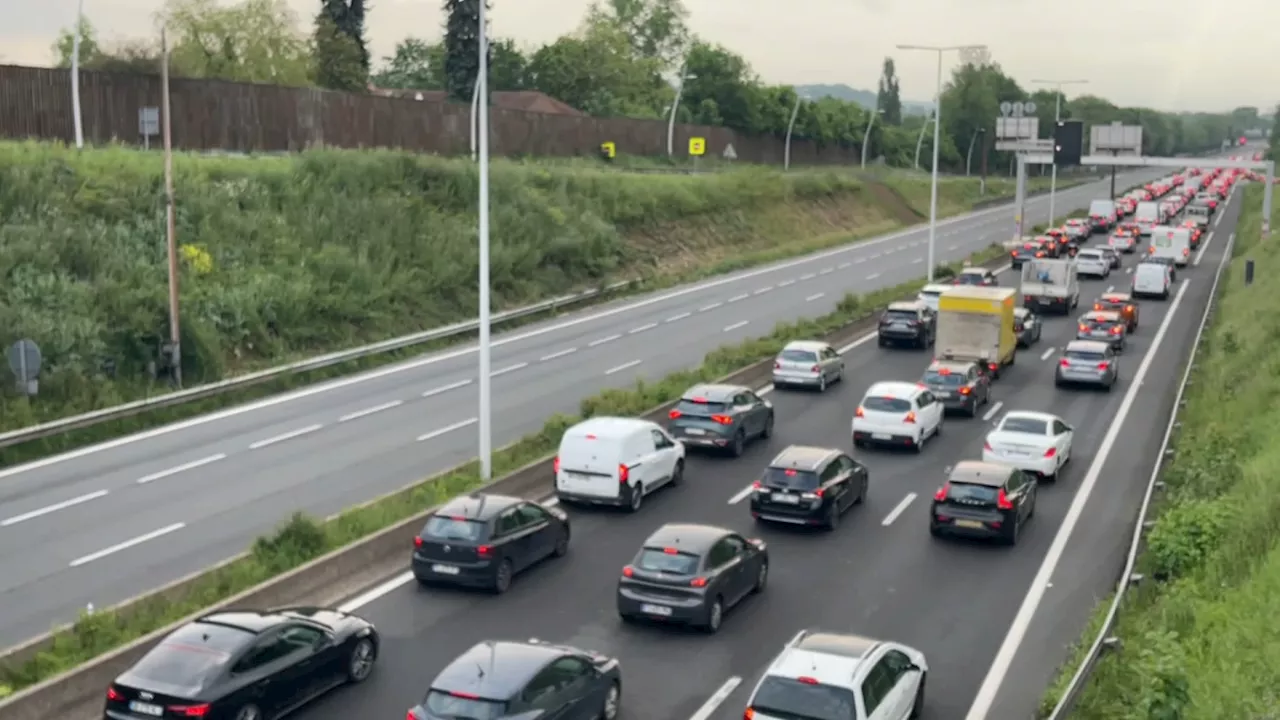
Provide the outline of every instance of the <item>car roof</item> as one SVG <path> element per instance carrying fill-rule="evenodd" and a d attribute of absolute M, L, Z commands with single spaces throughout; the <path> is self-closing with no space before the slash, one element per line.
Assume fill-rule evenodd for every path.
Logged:
<path fill-rule="evenodd" d="M 929 365 L 928 370 L 935 370 L 937 371 L 946 370 L 953 373 L 961 373 L 966 372 L 971 368 L 976 367 L 977 363 L 971 361 L 936 359 Z"/>
<path fill-rule="evenodd" d="M 1106 342 L 1087 340 L 1075 340 L 1068 343 L 1063 351 L 1103 352 L 1109 349 L 1110 345 Z"/>
<path fill-rule="evenodd" d="M 955 465 L 948 477 L 948 482 L 964 483 L 997 487 L 1001 485 L 1008 479 L 1014 468 L 1002 464 L 968 460 L 959 462 Z"/>
<path fill-rule="evenodd" d="M 915 311 L 929 307 L 923 301 L 919 300 L 913 300 L 911 301 L 898 301 L 892 302 L 887 305 L 886 310 L 892 310 Z"/>
<path fill-rule="evenodd" d="M 716 542 L 732 531 L 717 526 L 691 523 L 668 523 L 655 530 L 644 542 L 644 547 L 676 548 L 682 552 L 700 556 L 705 555 Z"/>
<path fill-rule="evenodd" d="M 931 283 L 933 284 L 928 284 L 921 289 L 920 293 L 936 293 L 940 294 L 948 291 L 952 289 L 952 286 L 938 283 Z"/>
<path fill-rule="evenodd" d="M 447 692 L 464 692 L 486 699 L 503 701 L 511 699 L 521 691 L 535 675 L 552 662 L 565 654 L 564 650 L 555 646 L 508 641 L 485 641 L 477 644 L 456 658 L 438 674 L 430 688 Z"/>
<path fill-rule="evenodd" d="M 810 677 L 822 684 L 848 688 L 861 664 L 882 642 L 874 639 L 851 634 L 817 631 L 802 631 L 772 663 L 765 675 L 791 678 Z"/>
<path fill-rule="evenodd" d="M 692 387 L 685 392 L 681 399 L 690 401 L 700 398 L 710 402 L 722 402 L 731 398 L 737 393 L 750 391 L 744 386 L 725 384 L 700 384 Z"/>
<path fill-rule="evenodd" d="M 991 272 L 989 269 L 977 266 L 966 266 L 960 270 L 958 274 L 963 274 L 967 273 L 972 274 L 986 274 Z"/>
<path fill-rule="evenodd" d="M 891 397 L 903 399 L 913 398 L 922 391 L 916 383 L 897 381 L 883 381 L 873 384 L 867 391 L 865 396 Z"/>
<path fill-rule="evenodd" d="M 606 416 L 596 416 L 583 421 L 575 425 L 568 431 L 579 435 L 594 435 L 598 438 L 613 439 L 623 438 L 639 430 L 648 430 L 654 426 L 652 422 L 638 418 Z"/>
<path fill-rule="evenodd" d="M 796 340 L 787 343 L 782 350 L 803 350 L 815 352 L 823 350 L 830 346 L 828 343 L 822 341 L 804 340 Z"/>
<path fill-rule="evenodd" d="M 447 516 L 479 521 L 488 521 L 508 509 L 525 501 L 521 498 L 503 495 L 481 493 L 477 492 L 469 495 L 452 498 L 435 511 L 434 516 Z"/>
<path fill-rule="evenodd" d="M 212 613 L 201 617 L 195 622 L 225 626 L 251 633 L 258 634 L 272 629 L 288 622 L 290 618 L 280 613 L 271 611 L 234 610 Z"/>
<path fill-rule="evenodd" d="M 780 452 L 770 463 L 770 467 L 777 468 L 815 471 L 825 463 L 828 458 L 839 453 L 837 450 L 813 446 L 791 445 Z"/>
<path fill-rule="evenodd" d="M 1025 418 L 1049 422 L 1056 421 L 1058 418 L 1052 414 L 1035 411 L 1014 410 L 1006 413 L 1002 420 L 1010 418 Z"/>

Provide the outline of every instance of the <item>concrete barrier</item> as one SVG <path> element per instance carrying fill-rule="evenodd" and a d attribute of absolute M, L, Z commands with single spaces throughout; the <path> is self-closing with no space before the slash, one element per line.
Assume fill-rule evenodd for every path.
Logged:
<path fill-rule="evenodd" d="M 435 508 L 429 508 L 392 526 L 314 560 L 66 672 L 25 689 L 0 702 L 0 720 L 100 720 L 106 687 L 170 632 L 204 614 L 226 608 L 264 608 L 300 604 L 326 604 L 337 601 L 332 591 L 370 568 L 407 565 L 413 539 Z M 487 490 L 539 500 L 553 493 L 553 456 L 544 457 L 488 484 Z M 824 340 L 839 348 L 875 330 L 879 309 L 869 308 L 865 315 L 824 336 Z M 770 383 L 773 359 L 766 359 L 731 373 L 718 381 L 758 388 Z M 121 607 L 139 607 L 162 598 L 172 601 L 186 598 L 201 572 L 125 603 Z M 38 650 L 50 648 L 53 638 L 45 636 L 24 645 L 0 658 L 0 667 L 15 667 L 19 657 L 31 658 Z M 649 411 L 642 416 L 656 422 L 663 422 L 675 402 L 668 402 Z M 994 269 L 1006 263 L 1003 255 L 983 265 Z M 462 466 L 458 466 L 413 485 L 446 475 Z M 238 559 L 234 558 L 209 568 L 208 573 Z"/>

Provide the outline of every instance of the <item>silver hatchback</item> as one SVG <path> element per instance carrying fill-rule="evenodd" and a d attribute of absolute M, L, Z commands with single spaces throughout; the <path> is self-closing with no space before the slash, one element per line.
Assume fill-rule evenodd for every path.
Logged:
<path fill-rule="evenodd" d="M 1109 343 L 1090 340 L 1078 340 L 1068 343 L 1061 356 L 1055 375 L 1055 386 L 1060 387 L 1086 385 L 1103 388 L 1109 393 L 1119 380 L 1119 358 Z"/>
<path fill-rule="evenodd" d="M 772 377 L 774 388 L 793 387 L 808 387 L 823 391 L 832 383 L 842 380 L 845 368 L 844 360 L 836 350 L 827 343 L 819 341 L 792 341 L 785 346 L 775 359 Z"/>

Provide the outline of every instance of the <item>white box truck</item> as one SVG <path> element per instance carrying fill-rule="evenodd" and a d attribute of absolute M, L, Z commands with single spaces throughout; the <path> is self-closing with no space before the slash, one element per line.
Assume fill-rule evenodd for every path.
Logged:
<path fill-rule="evenodd" d="M 1165 226 L 1158 226 L 1152 230 L 1151 243 L 1148 249 L 1150 256 L 1156 258 L 1171 258 L 1176 266 L 1183 267 L 1188 265 L 1191 253 L 1190 242 L 1190 229 L 1181 227 Z"/>
<path fill-rule="evenodd" d="M 1074 259 L 1060 259 L 1036 258 L 1025 262 L 1021 267 L 1020 290 L 1025 308 L 1042 312 L 1049 311 L 1067 314 L 1078 306 L 1080 292 L 1077 263 Z"/>

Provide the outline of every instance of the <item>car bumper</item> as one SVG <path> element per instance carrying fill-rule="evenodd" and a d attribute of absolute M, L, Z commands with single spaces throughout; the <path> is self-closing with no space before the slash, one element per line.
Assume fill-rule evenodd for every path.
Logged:
<path fill-rule="evenodd" d="M 423 559 L 415 557 L 411 563 L 411 569 L 417 581 L 438 584 L 446 584 L 467 587 L 486 587 L 493 584 L 496 570 L 492 563 L 474 564 L 453 564 Z M 457 572 L 447 571 L 443 568 L 455 568 Z"/>
<path fill-rule="evenodd" d="M 937 533 L 954 536 L 978 538 L 994 538 L 1002 536 L 1005 532 L 1003 521 L 999 522 L 973 521 L 936 515 L 931 520 L 931 530 Z M 969 526 L 962 523 L 973 523 L 977 526 Z"/>
<path fill-rule="evenodd" d="M 680 599 L 651 596 L 634 592 L 628 589 L 620 589 L 617 593 L 617 609 L 620 616 L 632 618 L 641 618 L 659 622 L 677 624 L 691 624 L 703 622 L 707 613 L 704 601 L 696 598 Z"/>
<path fill-rule="evenodd" d="M 780 386 L 793 386 L 816 387 L 820 385 L 822 375 L 818 374 L 798 374 L 776 373 L 772 374 L 772 382 L 775 387 Z"/>
<path fill-rule="evenodd" d="M 1101 373 L 1094 374 L 1076 373 L 1064 373 L 1058 372 L 1055 377 L 1056 383 L 1067 385 L 1075 385 L 1073 384 L 1107 386 L 1111 381 L 1108 375 Z"/>
<path fill-rule="evenodd" d="M 1055 473 L 1057 469 L 1055 458 L 1034 457 L 1035 456 L 1022 457 L 984 451 L 982 456 L 983 462 L 989 462 L 1013 467 L 1023 471 L 1035 474 L 1043 477 L 1047 477 Z"/>
<path fill-rule="evenodd" d="M 1065 297 L 1037 296 L 1033 296 L 1030 302 L 1025 303 L 1029 307 L 1035 307 L 1044 310 L 1053 310 L 1063 312 L 1069 312 L 1070 308 L 1070 298 Z"/>
<path fill-rule="evenodd" d="M 852 438 L 855 444 L 861 443 L 891 445 L 911 447 L 917 444 L 916 433 L 909 433 L 901 428 L 896 428 L 860 425 L 855 424 L 852 429 Z"/>
<path fill-rule="evenodd" d="M 817 525 L 823 523 L 823 507 L 820 501 L 816 505 L 804 504 L 794 506 L 760 501 L 753 497 L 750 506 L 750 511 L 753 518 L 768 522 L 796 525 Z"/>
<path fill-rule="evenodd" d="M 961 395 L 957 393 L 950 396 L 943 396 L 940 392 L 934 391 L 935 395 L 942 404 L 945 410 L 952 411 L 969 412 L 977 408 L 977 398 L 973 395 Z"/>
<path fill-rule="evenodd" d="M 603 496 L 570 492 L 557 489 L 556 496 L 560 501 L 573 503 L 617 507 L 624 507 L 630 505 L 631 493 L 629 487 L 615 496 Z"/>
<path fill-rule="evenodd" d="M 904 331 L 878 330 L 879 339 L 883 342 L 920 342 L 922 335 L 919 331 Z"/>
<path fill-rule="evenodd" d="M 732 442 L 731 438 L 726 437 L 709 431 L 704 435 L 687 434 L 687 432 L 672 432 L 673 437 L 687 447 L 718 448 L 723 448 L 728 446 Z"/>

